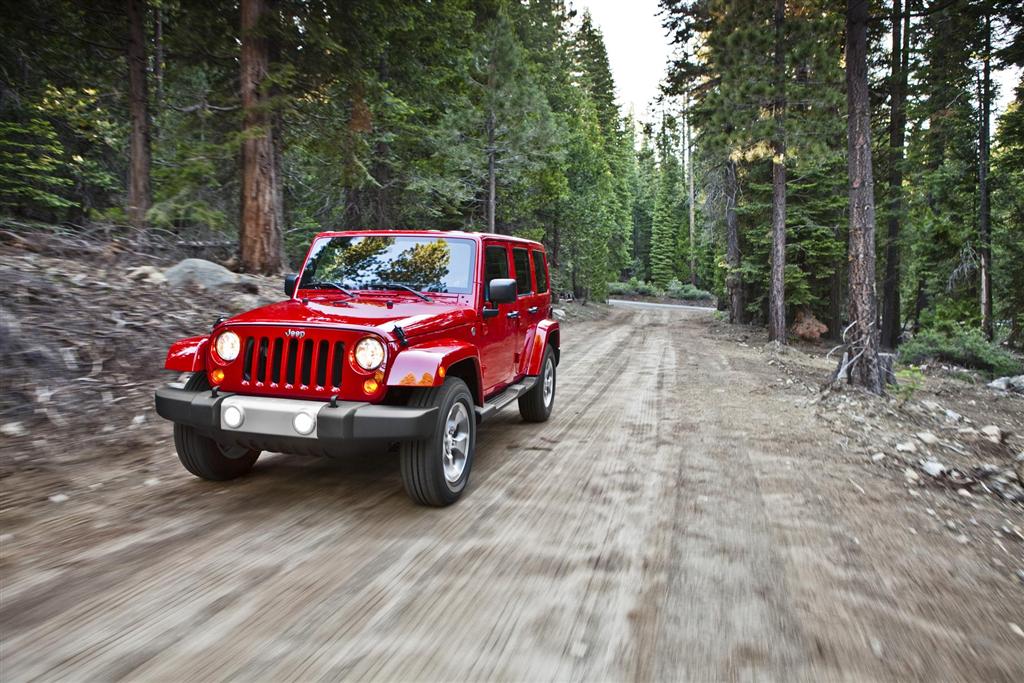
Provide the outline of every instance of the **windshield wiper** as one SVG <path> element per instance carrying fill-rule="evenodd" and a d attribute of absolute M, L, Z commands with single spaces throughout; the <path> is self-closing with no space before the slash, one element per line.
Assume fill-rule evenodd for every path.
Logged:
<path fill-rule="evenodd" d="M 432 299 L 419 291 L 410 286 L 401 283 L 383 282 L 378 282 L 367 285 L 366 287 L 384 289 L 399 289 L 407 291 L 427 302 L 431 302 Z"/>
<path fill-rule="evenodd" d="M 354 298 L 354 294 L 335 282 L 327 281 L 314 281 L 305 284 L 303 287 L 310 288 L 323 288 L 330 287 L 342 292 L 351 298 Z"/>

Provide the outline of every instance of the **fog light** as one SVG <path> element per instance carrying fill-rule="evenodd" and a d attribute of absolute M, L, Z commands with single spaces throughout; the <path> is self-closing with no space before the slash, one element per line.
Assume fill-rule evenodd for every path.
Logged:
<path fill-rule="evenodd" d="M 240 427 L 244 420 L 244 414 L 241 408 L 233 405 L 228 405 L 223 411 L 222 416 L 224 423 L 231 428 L 236 428 Z"/>
<path fill-rule="evenodd" d="M 223 382 L 225 375 L 224 370 L 217 368 L 219 369 L 214 369 L 211 373 L 211 379 L 214 385 L 219 386 Z"/>
<path fill-rule="evenodd" d="M 307 413 L 303 412 L 299 412 L 293 418 L 293 427 L 298 434 L 307 435 L 312 433 L 315 428 L 316 424 L 315 418 Z"/>
<path fill-rule="evenodd" d="M 379 384 L 373 379 L 369 379 L 364 382 L 363 388 L 365 394 L 371 394 L 377 391 Z"/>

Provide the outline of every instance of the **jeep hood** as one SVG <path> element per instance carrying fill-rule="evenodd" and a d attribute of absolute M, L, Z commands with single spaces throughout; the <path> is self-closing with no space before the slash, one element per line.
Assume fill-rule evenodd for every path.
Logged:
<path fill-rule="evenodd" d="M 436 299 L 432 302 L 392 300 L 392 306 L 388 307 L 386 299 L 331 299 L 309 300 L 305 303 L 294 299 L 267 305 L 230 318 L 226 325 L 334 326 L 364 328 L 376 328 L 382 333 L 390 335 L 398 325 L 408 337 L 442 327 L 448 327 L 472 323 L 475 319 L 474 311 L 465 305 L 458 305 L 457 300 L 443 301 Z"/>

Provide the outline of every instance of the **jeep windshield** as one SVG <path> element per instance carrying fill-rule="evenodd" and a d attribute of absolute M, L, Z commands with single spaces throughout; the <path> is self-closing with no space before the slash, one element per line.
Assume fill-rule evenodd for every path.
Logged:
<path fill-rule="evenodd" d="M 348 290 L 393 289 L 400 290 L 407 288 L 419 292 L 423 291 L 441 293 L 467 294 L 472 292 L 475 251 L 474 242 L 468 239 L 429 237 L 404 235 L 388 236 L 348 236 L 321 238 L 314 243 L 300 279 L 300 288 L 322 288 L 328 283 Z"/>

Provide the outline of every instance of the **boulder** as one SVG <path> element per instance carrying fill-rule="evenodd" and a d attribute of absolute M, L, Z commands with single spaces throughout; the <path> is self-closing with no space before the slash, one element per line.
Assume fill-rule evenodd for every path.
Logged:
<path fill-rule="evenodd" d="M 793 325 L 791 327 L 791 332 L 797 337 L 806 341 L 819 341 L 822 335 L 828 332 L 828 327 L 818 320 L 808 308 L 799 308 L 796 313 Z"/>
<path fill-rule="evenodd" d="M 162 271 L 153 266 L 139 266 L 129 271 L 126 275 L 127 279 L 134 281 L 141 281 L 153 284 L 163 284 L 167 279 Z"/>
<path fill-rule="evenodd" d="M 998 378 L 986 385 L 994 389 L 1019 393 L 1024 393 L 1024 375 L 1010 376 Z"/>
<path fill-rule="evenodd" d="M 165 271 L 164 275 L 169 285 L 176 288 L 192 285 L 196 285 L 203 288 L 212 288 L 227 285 L 237 284 L 240 280 L 240 276 L 217 264 L 206 260 L 195 258 L 189 258 L 183 260 Z"/>

